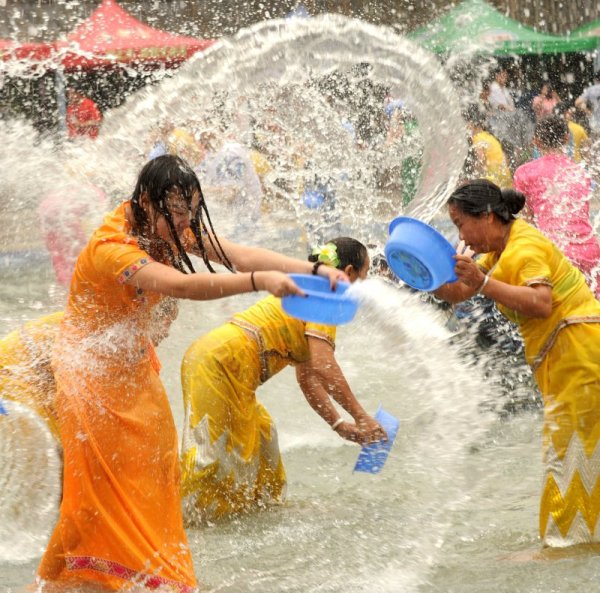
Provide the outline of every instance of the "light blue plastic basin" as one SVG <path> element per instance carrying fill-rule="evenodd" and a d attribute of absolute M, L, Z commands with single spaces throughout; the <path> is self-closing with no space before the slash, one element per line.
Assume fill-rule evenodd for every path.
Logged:
<path fill-rule="evenodd" d="M 301 320 L 328 325 L 338 325 L 346 323 L 353 319 L 358 309 L 358 301 L 346 294 L 349 284 L 344 282 L 338 282 L 335 291 L 331 290 L 329 280 L 320 276 L 299 274 L 291 274 L 290 276 L 299 287 L 306 293 L 305 297 L 290 295 L 282 298 L 282 307 L 288 314 Z"/>
<path fill-rule="evenodd" d="M 408 217 L 398 217 L 392 221 L 389 227 L 389 237 L 384 250 L 386 259 L 394 274 L 407 284 L 417 290 L 430 291 L 434 290 L 443 284 L 457 280 L 454 270 L 455 262 L 453 258 L 456 252 L 453 246 L 434 228 L 420 220 Z"/>

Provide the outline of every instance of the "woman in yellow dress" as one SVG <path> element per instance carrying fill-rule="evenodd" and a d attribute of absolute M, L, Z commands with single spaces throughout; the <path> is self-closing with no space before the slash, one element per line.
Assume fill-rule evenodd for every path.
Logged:
<path fill-rule="evenodd" d="M 514 217 L 525 205 L 524 194 L 511 190 L 502 190 L 488 180 L 474 180 L 458 188 L 449 199 L 449 212 L 462 240 L 477 254 L 484 254 L 475 262 L 467 255 L 455 255 L 458 281 L 443 285 L 434 294 L 454 304 L 480 293 L 495 301 L 503 314 L 518 324 L 524 341 L 526 358 L 533 370 L 544 401 L 543 454 L 545 469 L 540 508 L 540 534 L 545 546 L 558 547 L 599 542 L 598 517 L 600 513 L 600 465 L 597 460 L 600 431 L 600 304 L 594 297 L 579 270 L 575 268 L 550 240 L 524 221 Z"/>
<path fill-rule="evenodd" d="M 182 449 L 182 492 L 186 519 L 191 523 L 211 521 L 282 501 L 285 494 L 286 476 L 278 445 L 277 432 L 271 417 L 255 395 L 259 386 L 287 366 L 295 366 L 297 380 L 309 404 L 342 438 L 361 443 L 385 439 L 384 429 L 367 414 L 356 399 L 337 362 L 334 353 L 336 328 L 302 321 L 287 315 L 277 298 L 267 297 L 232 318 L 229 322 L 195 341 L 185 353 L 181 369 L 185 416 Z M 325 262 L 345 272 L 352 281 L 365 278 L 369 267 L 369 258 L 366 247 L 354 239 L 341 237 L 332 240 L 311 258 L 317 266 Z M 356 422 L 347 422 L 339 414 L 330 398 L 338 402 Z"/>
<path fill-rule="evenodd" d="M 471 134 L 471 150 L 474 161 L 473 166 L 477 174 L 493 182 L 502 188 L 512 188 L 512 175 L 503 149 L 499 140 L 486 129 L 486 117 L 478 105 L 472 104 L 462 113 Z"/>
<path fill-rule="evenodd" d="M 135 584 L 145 587 L 189 592 L 197 586 L 181 515 L 180 472 L 176 430 L 166 394 L 159 377 L 159 365 L 152 342 L 152 310 L 168 296 L 202 301 L 265 288 L 274 295 L 303 294 L 285 272 L 310 273 L 311 264 L 262 249 L 240 246 L 215 236 L 197 177 L 185 160 L 168 154 L 149 161 L 141 171 L 131 199 L 107 215 L 77 259 L 66 307 L 51 359 L 56 383 L 55 407 L 64 455 L 63 497 L 58 521 L 38 570 L 38 578 L 43 582 L 98 585 L 115 590 Z M 195 273 L 187 252 L 199 255 L 212 273 L 211 260 L 243 272 L 232 274 Z M 319 273 L 332 281 L 348 278 L 342 271 L 320 268 Z"/>
<path fill-rule="evenodd" d="M 46 423 L 54 436 L 59 439 L 57 421 L 54 403 L 55 384 L 51 364 L 51 352 L 63 315 L 61 311 L 26 323 L 0 340 L 0 399 L 5 398 L 25 405 L 36 412 Z"/>

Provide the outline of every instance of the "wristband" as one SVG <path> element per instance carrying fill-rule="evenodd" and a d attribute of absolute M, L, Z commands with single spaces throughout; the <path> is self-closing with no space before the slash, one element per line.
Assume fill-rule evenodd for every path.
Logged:
<path fill-rule="evenodd" d="M 251 283 L 252 285 L 253 291 L 258 291 L 257 287 L 255 283 L 254 276 L 254 275 L 255 272 L 253 270 L 250 274 Z"/>
<path fill-rule="evenodd" d="M 339 417 L 331 426 L 332 430 L 334 431 L 344 422 L 343 418 Z"/>
<path fill-rule="evenodd" d="M 481 294 L 489 281 L 490 277 L 487 275 L 485 275 L 481 285 L 480 286 L 476 292 L 476 294 Z"/>

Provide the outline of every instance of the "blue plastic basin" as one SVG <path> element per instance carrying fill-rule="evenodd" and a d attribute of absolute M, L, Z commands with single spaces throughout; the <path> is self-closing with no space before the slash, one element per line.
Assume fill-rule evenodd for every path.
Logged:
<path fill-rule="evenodd" d="M 295 283 L 304 291 L 307 296 L 288 295 L 282 298 L 282 307 L 289 315 L 305 321 L 328 325 L 338 325 L 346 323 L 353 319 L 358 309 L 358 301 L 346 294 L 349 284 L 344 282 L 338 282 L 335 291 L 331 290 L 329 280 L 320 276 L 299 274 L 289 274 Z"/>
<path fill-rule="evenodd" d="M 457 280 L 454 270 L 455 262 L 453 258 L 456 252 L 453 246 L 434 228 L 420 220 L 408 217 L 398 217 L 391 222 L 389 229 L 389 237 L 384 250 L 386 259 L 394 274 L 407 284 L 416 289 L 426 291 L 431 291 L 448 282 L 452 282 Z"/>
<path fill-rule="evenodd" d="M 363 446 L 360 452 L 353 471 L 360 471 L 374 474 L 378 473 L 382 470 L 394 442 L 399 426 L 399 421 L 393 416 L 383 409 L 380 405 L 374 417 L 377 420 L 387 433 L 387 441 L 381 441 Z"/>

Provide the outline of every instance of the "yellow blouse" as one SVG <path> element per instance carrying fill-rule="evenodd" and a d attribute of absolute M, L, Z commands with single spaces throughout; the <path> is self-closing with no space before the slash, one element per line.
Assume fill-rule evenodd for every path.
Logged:
<path fill-rule="evenodd" d="M 51 353 L 63 316 L 61 311 L 29 322 L 0 340 L 0 398 L 4 397 L 25 404 L 42 416 L 55 436 L 59 437 L 54 403 L 55 385 L 53 373 L 50 365 Z"/>
<path fill-rule="evenodd" d="M 336 327 L 305 322 L 290 316 L 283 310 L 280 299 L 273 296 L 268 296 L 246 310 L 233 316 L 230 322 L 251 332 L 257 340 L 260 348 L 261 364 L 261 382 L 265 382 L 269 378 L 290 364 L 305 362 L 309 359 L 309 353 L 307 336 L 325 340 L 335 348 Z"/>
<path fill-rule="evenodd" d="M 549 318 L 544 319 L 527 317 L 500 304 L 497 306 L 505 316 L 519 325 L 524 342 L 527 361 L 535 369 L 545 354 L 551 347 L 558 331 L 565 325 L 589 321 L 600 321 L 600 304 L 589 289 L 581 272 L 571 264 L 552 242 L 536 229 L 521 219 L 517 219 L 513 223 L 507 244 L 500 256 L 492 252 L 483 255 L 478 261 L 481 268 L 493 278 L 514 286 L 529 286 L 537 284 L 545 284 L 552 287 L 552 312 Z"/>
<path fill-rule="evenodd" d="M 482 150 L 485 156 L 485 177 L 502 188 L 512 188 L 512 176 L 501 144 L 498 139 L 488 132 L 482 131 L 472 137 L 473 148 Z"/>

